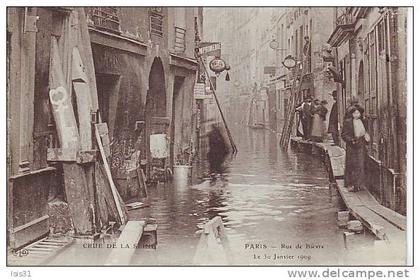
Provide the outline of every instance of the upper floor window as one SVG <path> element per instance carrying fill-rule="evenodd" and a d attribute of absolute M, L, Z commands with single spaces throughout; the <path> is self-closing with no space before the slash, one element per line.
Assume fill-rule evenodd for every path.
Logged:
<path fill-rule="evenodd" d="M 163 12 L 161 7 L 152 7 L 150 8 L 149 9 L 149 24 L 150 34 L 156 35 L 162 37 L 163 35 Z"/>
<path fill-rule="evenodd" d="M 185 41 L 186 33 L 186 21 L 185 8 L 175 8 L 174 11 L 175 11 L 174 16 L 174 26 L 175 24 L 174 30 L 175 36 L 174 47 L 174 51 L 178 53 L 182 53 L 185 51 L 186 47 L 186 39 Z"/>
<path fill-rule="evenodd" d="M 120 21 L 118 15 L 118 8 L 110 7 L 91 7 L 89 8 L 88 9 L 88 16 L 91 23 L 97 28 L 116 33 L 120 33 Z"/>

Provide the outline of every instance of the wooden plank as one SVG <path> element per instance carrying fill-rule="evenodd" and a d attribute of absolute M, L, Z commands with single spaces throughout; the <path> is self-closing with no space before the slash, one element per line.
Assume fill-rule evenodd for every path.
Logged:
<path fill-rule="evenodd" d="M 90 151 L 79 151 L 77 154 L 77 163 L 81 164 L 88 163 L 96 162 L 97 158 L 97 150 L 92 150 Z"/>
<path fill-rule="evenodd" d="M 125 224 L 126 220 L 123 213 L 122 206 L 118 197 L 118 192 L 114 183 L 108 163 L 104 148 L 102 144 L 101 136 L 100 136 L 98 128 L 98 125 L 95 125 L 95 133 L 97 142 L 104 165 L 105 171 L 114 200 L 119 216 L 119 220 L 121 224 Z"/>
<path fill-rule="evenodd" d="M 145 175 L 143 169 L 142 169 L 139 167 L 136 169 L 138 181 L 139 183 L 139 187 L 142 194 L 144 194 L 145 198 L 148 199 L 148 193 L 146 181 Z"/>
<path fill-rule="evenodd" d="M 406 217 L 392 210 L 381 205 L 375 205 L 371 206 L 368 206 L 368 208 L 376 213 L 397 227 L 402 230 L 406 230 Z"/>
<path fill-rule="evenodd" d="M 89 193 L 87 189 L 87 185 L 85 172 L 81 166 L 75 163 L 69 163 L 63 162 L 63 167 L 65 182 L 65 189 L 66 197 L 71 215 L 75 231 L 76 234 L 85 235 L 94 234 L 93 221 L 93 215 L 90 204 L 90 200 Z"/>
<path fill-rule="evenodd" d="M 403 239 L 404 232 L 388 221 L 373 211 L 368 208 L 375 205 L 373 201 L 369 198 L 370 194 L 364 190 L 357 192 L 349 192 L 344 186 L 344 180 L 337 180 L 337 186 L 341 196 L 346 205 L 354 216 L 358 219 L 373 233 L 380 239 L 394 240 L 399 240 Z M 380 204 L 376 202 L 376 205 Z"/>
<path fill-rule="evenodd" d="M 72 81 L 76 96 L 76 97 L 79 125 L 80 145 L 82 150 L 92 150 L 92 143 L 91 114 L 92 108 L 91 103 L 91 97 L 86 70 L 78 49 L 77 47 L 74 47 L 72 51 Z"/>
<path fill-rule="evenodd" d="M 110 189 L 106 187 L 105 179 L 103 175 L 102 171 L 98 162 L 96 162 L 95 165 L 95 180 L 96 192 L 97 196 L 98 212 L 99 218 L 102 224 L 101 226 L 102 228 L 107 225 L 108 225 L 109 221 L 109 217 L 108 216 L 110 210 L 112 213 L 112 209 L 108 209 L 106 199 L 106 195 L 111 196 L 110 198 L 108 198 L 109 202 L 114 206 L 112 199 L 112 194 L 108 191 Z M 118 217 L 118 212 L 116 208 L 114 207 L 114 217 Z"/>
<path fill-rule="evenodd" d="M 49 216 L 45 215 L 28 223 L 10 230 L 11 238 L 10 244 L 12 248 L 19 248 L 31 242 L 32 242 L 40 237 L 47 235 L 49 231 Z"/>
<path fill-rule="evenodd" d="M 77 106 L 78 117 L 79 123 L 79 128 L 80 146 L 82 150 L 92 150 L 92 141 L 91 118 L 91 110 L 90 101 L 89 88 L 87 84 L 79 82 L 73 82 L 73 86 L 75 91 Z"/>
<path fill-rule="evenodd" d="M 68 148 L 72 147 L 78 148 L 78 141 L 79 137 L 78 132 L 77 125 L 71 101 L 70 95 L 67 91 L 67 88 L 62 68 L 57 41 L 54 37 L 52 40 L 52 44 L 51 57 L 52 55 L 50 70 L 51 68 L 50 85 L 51 89 L 49 93 L 52 106 L 54 119 L 56 124 L 57 132 L 61 148 Z"/>
<path fill-rule="evenodd" d="M 106 158 L 108 158 L 111 156 L 110 147 L 110 143 L 108 127 L 106 123 L 100 123 L 96 124 L 96 127 L 100 136 L 104 150 Z"/>
<path fill-rule="evenodd" d="M 196 251 L 194 255 L 193 262 L 197 264 L 204 265 L 208 264 L 219 265 L 223 264 L 226 265 L 230 263 L 230 250 L 227 238 L 224 231 L 224 227 L 221 219 L 218 215 L 204 225 L 203 230 Z"/>
<path fill-rule="evenodd" d="M 136 246 L 139 242 L 143 233 L 144 228 L 146 224 L 145 221 L 128 221 L 116 243 L 116 247 L 112 250 L 105 263 L 105 265 L 128 265 L 131 263 L 131 259 L 136 249 L 135 244 Z"/>
<path fill-rule="evenodd" d="M 76 162 L 77 158 L 77 150 L 79 150 L 75 147 L 71 147 L 69 148 L 48 148 L 47 151 L 47 161 L 58 162 L 63 161 Z"/>
<path fill-rule="evenodd" d="M 94 112 L 98 111 L 98 99 L 97 92 L 95 71 L 94 66 L 93 55 L 91 47 L 91 41 L 88 29 L 87 21 L 84 7 L 79 8 L 75 8 L 75 12 L 77 13 L 79 25 L 79 32 L 78 43 L 80 55 L 84 63 L 87 77 L 88 79 L 87 83 L 90 88 L 89 92 L 91 97 L 91 107 Z"/>

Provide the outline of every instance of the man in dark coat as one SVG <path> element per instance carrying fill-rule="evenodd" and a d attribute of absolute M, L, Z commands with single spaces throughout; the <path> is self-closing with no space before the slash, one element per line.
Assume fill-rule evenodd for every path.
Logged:
<path fill-rule="evenodd" d="M 337 93 L 338 92 L 334 91 L 332 92 L 332 96 L 334 100 L 334 104 L 333 104 L 330 112 L 328 128 L 328 133 L 331 133 L 332 136 L 334 141 L 334 145 L 339 145 L 339 139 L 338 122 L 338 118 L 337 99 Z"/>
<path fill-rule="evenodd" d="M 209 148 L 208 157 L 210 172 L 212 175 L 212 179 L 215 180 L 217 174 L 222 175 L 224 171 L 223 164 L 229 151 L 228 146 L 219 128 L 216 124 L 212 124 L 212 130 L 208 133 Z"/>
<path fill-rule="evenodd" d="M 307 97 L 302 105 L 302 123 L 304 135 L 304 139 L 308 140 L 309 138 L 310 140 L 311 132 L 312 119 L 311 106 L 311 98 L 309 97 Z"/>

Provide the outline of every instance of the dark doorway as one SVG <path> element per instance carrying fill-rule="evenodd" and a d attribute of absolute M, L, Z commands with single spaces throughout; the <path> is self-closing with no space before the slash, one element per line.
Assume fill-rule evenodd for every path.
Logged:
<path fill-rule="evenodd" d="M 146 101 L 146 116 L 161 117 L 166 117 L 166 100 L 165 79 L 163 66 L 160 58 L 155 58 L 153 62 L 149 76 L 149 90 L 147 94 Z"/>
<path fill-rule="evenodd" d="M 96 76 L 97 86 L 98 100 L 98 104 L 102 122 L 104 122 L 108 124 L 109 135 L 111 139 L 113 138 L 115 125 L 118 102 L 118 97 L 120 88 L 121 80 L 121 76 L 116 74 L 107 74 L 98 73 Z"/>
<path fill-rule="evenodd" d="M 169 118 L 166 117 L 167 113 L 166 106 L 166 87 L 164 71 L 162 62 L 160 58 L 156 57 L 153 62 L 149 75 L 149 89 L 146 98 L 146 112 L 145 116 L 146 126 L 145 130 L 146 138 L 146 149 L 147 161 L 149 164 L 147 172 L 149 177 L 150 171 L 150 165 L 152 162 L 150 155 L 150 134 L 160 134 L 162 133 L 168 135 L 169 122 Z"/>
<path fill-rule="evenodd" d="M 176 76 L 174 80 L 174 85 L 172 107 L 171 134 L 171 163 L 172 165 L 176 163 L 176 158 L 177 154 L 181 152 L 177 149 L 182 146 L 182 137 L 183 133 L 182 128 L 183 128 L 182 124 L 183 118 L 183 106 L 184 100 L 183 89 L 184 77 Z"/>

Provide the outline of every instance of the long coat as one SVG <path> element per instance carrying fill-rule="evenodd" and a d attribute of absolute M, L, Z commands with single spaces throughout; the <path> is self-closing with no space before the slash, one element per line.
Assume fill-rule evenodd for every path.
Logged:
<path fill-rule="evenodd" d="M 346 187 L 353 186 L 357 189 L 364 188 L 366 180 L 366 168 L 365 163 L 367 155 L 366 141 L 364 137 L 356 138 L 354 132 L 353 118 L 349 118 L 344 121 L 341 136 L 346 144 L 346 150 L 344 182 Z M 366 123 L 363 119 L 363 123 L 366 129 Z"/>
<path fill-rule="evenodd" d="M 313 113 L 314 115 L 312 125 L 312 130 L 311 134 L 313 137 L 317 137 L 321 138 L 324 136 L 325 130 L 324 123 L 326 115 L 328 111 L 324 106 L 319 105 L 313 108 Z"/>
<path fill-rule="evenodd" d="M 208 159 L 210 167 L 210 171 L 213 172 L 222 173 L 222 165 L 226 157 L 229 152 L 229 149 L 225 140 L 219 128 L 215 128 L 209 132 L 208 137 L 209 148 L 208 155 Z"/>
<path fill-rule="evenodd" d="M 338 133 L 338 115 L 337 102 L 335 102 L 332 107 L 330 112 L 328 128 L 328 132 L 331 133 Z"/>

